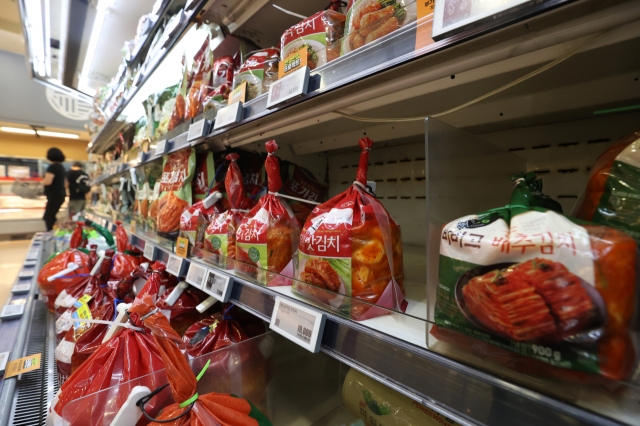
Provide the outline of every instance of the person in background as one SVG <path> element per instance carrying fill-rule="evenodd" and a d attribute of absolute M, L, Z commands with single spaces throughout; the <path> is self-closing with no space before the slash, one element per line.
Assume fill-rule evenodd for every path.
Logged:
<path fill-rule="evenodd" d="M 53 147 L 48 150 L 46 157 L 51 163 L 46 171 L 42 181 L 47 202 L 43 219 L 46 225 L 47 231 L 51 231 L 56 221 L 56 216 L 66 197 L 66 172 L 62 164 L 65 160 L 65 156 L 60 149 Z"/>
<path fill-rule="evenodd" d="M 69 217 L 72 218 L 75 214 L 84 210 L 86 201 L 86 194 L 91 191 L 89 177 L 83 169 L 82 163 L 78 162 L 74 162 L 70 170 L 67 174 L 67 178 L 69 193 L 69 205 L 68 203 Z"/>

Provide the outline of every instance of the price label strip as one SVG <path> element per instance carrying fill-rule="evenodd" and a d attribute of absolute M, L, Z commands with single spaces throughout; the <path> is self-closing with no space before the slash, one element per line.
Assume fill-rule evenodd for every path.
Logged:
<path fill-rule="evenodd" d="M 313 353 L 319 352 L 322 336 L 324 329 L 326 318 L 325 314 L 292 301 L 286 300 L 279 296 L 276 296 L 274 310 L 271 317 L 270 328 L 283 336 Z"/>
<path fill-rule="evenodd" d="M 207 274 L 207 268 L 201 265 L 196 264 L 195 262 L 191 262 L 188 273 L 187 272 L 186 282 L 190 283 L 196 287 L 201 289 L 203 286 L 205 278 Z"/>
<path fill-rule="evenodd" d="M 223 108 L 218 111 L 215 119 L 214 128 L 216 130 L 222 128 L 231 124 L 238 123 L 242 121 L 243 115 L 243 106 L 242 102 L 236 102 Z"/>
<path fill-rule="evenodd" d="M 5 371 L 4 378 L 7 378 L 19 375 L 20 374 L 36 370 L 41 368 L 41 354 L 28 355 L 29 356 L 11 361 L 7 363 Z"/>
<path fill-rule="evenodd" d="M 170 255 L 167 264 L 166 271 L 177 277 L 182 276 L 182 270 L 185 263 L 185 259 L 175 255 Z"/>
<path fill-rule="evenodd" d="M 309 81 L 310 70 L 308 66 L 304 67 L 292 72 L 284 77 L 271 84 L 269 91 L 267 103 L 267 109 L 271 109 L 277 105 L 283 103 L 296 97 L 307 93 Z"/>
<path fill-rule="evenodd" d="M 144 249 L 144 253 L 143 253 L 145 258 L 151 261 L 153 261 L 156 259 L 157 249 L 153 244 L 147 241 L 146 240 Z"/>
<path fill-rule="evenodd" d="M 203 290 L 221 302 L 226 303 L 230 297 L 233 284 L 233 278 L 230 276 L 214 270 L 209 269 L 204 284 Z"/>

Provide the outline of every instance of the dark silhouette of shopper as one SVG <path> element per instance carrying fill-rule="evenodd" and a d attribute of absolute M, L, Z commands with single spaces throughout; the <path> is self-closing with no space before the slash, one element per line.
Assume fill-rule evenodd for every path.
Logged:
<path fill-rule="evenodd" d="M 62 164 L 65 160 L 65 156 L 60 149 L 53 147 L 48 150 L 46 158 L 52 163 L 46 171 L 42 181 L 47 202 L 43 219 L 46 225 L 47 231 L 51 231 L 56 221 L 56 216 L 66 197 L 66 172 Z"/>

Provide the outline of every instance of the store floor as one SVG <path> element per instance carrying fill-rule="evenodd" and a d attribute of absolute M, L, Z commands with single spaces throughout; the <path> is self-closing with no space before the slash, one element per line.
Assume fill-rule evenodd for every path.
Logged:
<path fill-rule="evenodd" d="M 3 306 L 10 293 L 13 284 L 21 267 L 22 263 L 26 257 L 29 248 L 30 240 L 18 240 L 14 241 L 6 241 L 0 242 L 0 302 Z"/>

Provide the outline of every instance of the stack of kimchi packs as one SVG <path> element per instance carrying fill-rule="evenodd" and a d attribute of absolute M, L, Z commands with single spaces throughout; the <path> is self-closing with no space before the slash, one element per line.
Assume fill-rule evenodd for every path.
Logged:
<path fill-rule="evenodd" d="M 636 242 L 628 234 L 609 227 L 572 219 L 541 205 L 532 193 L 536 174 L 529 173 L 517 179 L 509 205 L 454 220 L 443 227 L 440 242 L 440 265 L 435 312 L 436 326 L 431 331 L 439 338 L 483 351 L 496 353 L 500 349 L 486 348 L 471 337 L 526 357 L 528 361 L 519 363 L 530 372 L 543 372 L 564 377 L 585 377 L 589 373 L 619 380 L 627 378 L 633 369 L 636 357 L 630 334 L 630 329 L 638 287 Z"/>
<path fill-rule="evenodd" d="M 293 276 L 293 266 L 292 257 L 298 247 L 300 233 L 298 222 L 290 208 L 277 194 L 282 186 L 278 159 L 272 154 L 278 149 L 276 142 L 272 140 L 265 144 L 268 154 L 265 166 L 267 172 L 269 193 L 262 197 L 257 205 L 245 216 L 236 233 L 236 255 L 235 270 L 256 280 L 263 284 L 270 286 L 291 285 L 291 280 L 284 278 Z"/>
<path fill-rule="evenodd" d="M 192 181 L 195 170 L 195 150 L 192 148 L 187 148 L 164 156 L 163 161 L 163 171 L 159 189 L 160 194 L 158 200 L 157 207 L 150 208 L 150 214 L 153 214 L 155 209 L 157 229 L 159 235 L 167 238 L 174 239 L 178 236 L 180 229 L 180 220 L 183 212 L 191 206 L 192 202 Z"/>
<path fill-rule="evenodd" d="M 225 178 L 225 187 L 230 208 L 225 211 L 214 216 L 205 231 L 204 240 L 204 251 L 211 253 L 216 257 L 212 260 L 220 266 L 229 269 L 233 269 L 236 256 L 236 232 L 243 219 L 245 211 L 251 201 L 245 194 L 243 178 L 237 163 L 239 155 L 235 153 L 226 155 L 226 160 L 230 162 Z"/>
<path fill-rule="evenodd" d="M 138 267 L 141 263 L 142 257 L 139 253 L 135 253 L 128 242 L 129 238 L 123 226 L 121 221 L 116 221 L 116 253 L 113 257 L 110 274 L 113 279 L 123 279 L 129 277 Z"/>
<path fill-rule="evenodd" d="M 214 57 L 210 47 L 210 41 L 208 37 L 205 41 L 204 51 L 200 57 L 194 71 L 193 81 L 191 85 L 186 99 L 185 120 L 189 120 L 194 118 L 203 112 L 203 106 L 204 100 L 210 89 L 210 83 Z"/>
<path fill-rule="evenodd" d="M 248 400 L 231 395 L 212 392 L 199 394 L 197 390 L 198 381 L 216 364 L 216 359 L 212 361 L 211 368 L 208 363 L 197 377 L 193 372 L 182 350 L 184 344 L 180 338 L 170 327 L 164 316 L 160 315 L 152 315 L 144 318 L 144 325 L 150 329 L 165 366 L 167 376 L 172 392 L 174 403 L 163 408 L 160 413 L 150 425 L 189 425 L 271 426 L 270 421 L 254 406 Z M 203 379 L 203 383 L 211 382 L 216 380 L 216 375 L 212 374 Z M 142 305 L 138 307 L 134 306 L 129 312 L 144 312 Z M 149 412 L 148 403 L 141 406 L 145 413 Z"/>
<path fill-rule="evenodd" d="M 355 182 L 349 189 L 315 208 L 304 225 L 300 238 L 300 248 L 296 265 L 296 280 L 293 290 L 301 295 L 345 312 L 358 321 L 386 314 L 388 310 L 378 309 L 374 305 L 397 311 L 405 311 L 407 303 L 404 298 L 403 252 L 400 228 L 382 205 L 366 187 L 369 152 L 373 143 L 368 137 L 357 141 L 362 149 Z"/>

